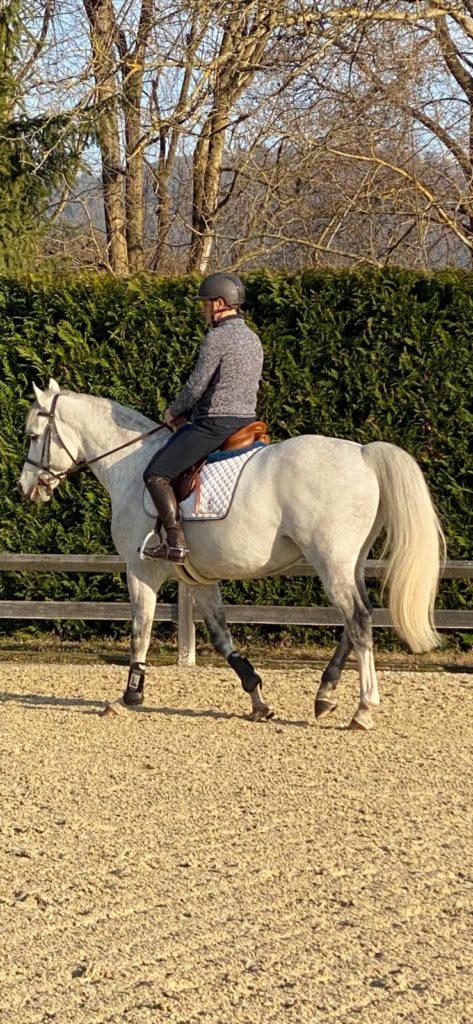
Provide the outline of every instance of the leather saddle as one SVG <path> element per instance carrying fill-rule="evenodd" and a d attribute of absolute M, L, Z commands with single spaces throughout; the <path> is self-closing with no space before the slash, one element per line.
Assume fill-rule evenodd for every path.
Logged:
<path fill-rule="evenodd" d="M 227 451 L 251 448 L 254 443 L 258 442 L 266 445 L 270 443 L 267 424 L 262 421 L 255 421 L 241 428 L 229 436 L 217 451 Z M 207 456 L 191 466 L 172 481 L 172 485 L 178 504 L 190 495 L 196 489 L 196 511 L 198 511 L 200 500 L 200 472 L 208 460 Z"/>

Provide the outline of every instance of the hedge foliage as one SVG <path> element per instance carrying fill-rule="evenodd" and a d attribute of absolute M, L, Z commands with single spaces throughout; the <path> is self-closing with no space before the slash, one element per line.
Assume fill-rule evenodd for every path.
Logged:
<path fill-rule="evenodd" d="M 262 337 L 266 360 L 258 414 L 269 422 L 273 439 L 311 432 L 345 437 L 364 443 L 380 438 L 401 445 L 416 457 L 426 475 L 447 533 L 449 558 L 471 558 L 468 537 L 471 532 L 472 508 L 471 456 L 473 375 L 473 275 L 456 272 L 429 275 L 391 269 L 365 272 L 309 272 L 296 276 L 255 273 L 247 277 L 247 316 Z M 51 375 L 65 388 L 108 396 L 158 419 L 192 368 L 205 328 L 195 301 L 196 278 L 158 279 L 149 275 L 126 281 L 107 276 L 91 275 L 53 280 L 0 278 L 1 428 L 0 545 L 13 552 L 112 552 L 109 530 L 109 499 L 89 472 L 63 484 L 51 503 L 40 507 L 20 501 L 15 488 L 24 457 L 23 426 L 32 398 L 32 380 L 45 387 Z M 121 577 L 78 575 L 1 574 L 2 598 L 118 599 L 126 594 Z M 311 579 L 267 580 L 224 585 L 227 601 L 306 604 L 320 600 L 319 584 Z M 443 585 L 440 603 L 450 607 L 472 606 L 471 586 L 460 581 Z M 63 632 L 73 636 L 79 626 L 62 624 Z M 88 632 L 109 627 L 87 626 Z M 171 584 L 162 596 L 173 593 Z"/>

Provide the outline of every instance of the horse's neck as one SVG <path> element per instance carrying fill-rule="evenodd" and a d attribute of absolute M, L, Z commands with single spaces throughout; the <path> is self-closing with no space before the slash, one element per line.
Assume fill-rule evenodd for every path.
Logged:
<path fill-rule="evenodd" d="M 158 426 L 156 423 L 134 410 L 125 407 L 116 402 L 87 395 L 69 395 L 68 419 L 73 419 L 74 427 L 79 444 L 80 456 L 87 462 L 92 462 L 90 468 L 99 481 L 113 497 L 113 489 L 118 482 L 123 486 L 125 476 L 133 476 L 139 473 L 140 453 L 143 446 L 139 443 L 117 451 L 112 451 Z M 168 430 L 156 431 L 149 440 L 157 450 L 169 437 Z M 105 457 L 95 462 L 91 461 L 102 455 Z M 148 457 L 142 454 L 141 462 Z"/>

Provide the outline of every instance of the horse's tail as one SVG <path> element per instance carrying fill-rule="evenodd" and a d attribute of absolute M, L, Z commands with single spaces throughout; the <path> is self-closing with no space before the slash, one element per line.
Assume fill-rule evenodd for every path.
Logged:
<path fill-rule="evenodd" d="M 383 587 L 389 591 L 389 608 L 396 630 L 414 652 L 428 651 L 441 643 L 434 622 L 434 606 L 441 566 L 445 557 L 445 539 L 422 472 L 416 461 L 402 449 L 389 443 L 373 442 L 362 448 L 363 457 L 376 474 L 380 488 L 380 509 L 386 534 L 386 539 L 382 555 L 388 553 L 389 559 L 386 578 Z"/>

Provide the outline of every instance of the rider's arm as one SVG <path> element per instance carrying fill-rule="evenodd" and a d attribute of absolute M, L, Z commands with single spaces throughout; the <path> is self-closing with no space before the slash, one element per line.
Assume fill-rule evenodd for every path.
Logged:
<path fill-rule="evenodd" d="M 221 347 L 216 337 L 217 332 L 208 332 L 202 344 L 196 365 L 180 392 L 169 408 L 171 415 L 175 417 L 188 410 L 192 409 L 205 390 L 218 367 L 222 357 Z"/>

